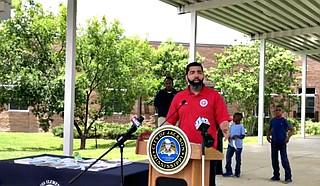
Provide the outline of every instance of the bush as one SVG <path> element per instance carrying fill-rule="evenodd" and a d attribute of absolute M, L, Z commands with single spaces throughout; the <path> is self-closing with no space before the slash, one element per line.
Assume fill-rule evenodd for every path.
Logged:
<path fill-rule="evenodd" d="M 287 118 L 287 119 L 290 124 L 294 129 L 295 132 L 293 133 L 297 134 L 300 130 L 300 120 L 299 120 L 295 118 Z"/>
<path fill-rule="evenodd" d="M 96 122 L 89 132 L 87 139 L 88 138 L 95 138 L 95 137 L 103 139 L 117 139 L 117 137 L 121 135 L 126 133 L 130 128 L 133 124 L 122 124 L 114 123 Z M 136 132 L 132 134 L 130 139 L 137 139 L 137 138 L 142 132 L 147 131 L 153 131 L 156 129 L 146 126 L 141 125 Z M 54 136 L 63 137 L 63 124 L 59 126 L 55 127 L 52 130 L 52 134 L 53 132 Z M 79 138 L 79 135 L 76 129 L 74 129 L 74 138 Z M 96 128 L 96 136 L 95 133 L 95 126 Z"/>
<path fill-rule="evenodd" d="M 312 122 L 311 120 L 307 120 L 309 121 L 306 121 L 306 128 L 305 132 L 308 134 L 315 135 L 320 134 L 320 123 L 318 122 Z"/>
<path fill-rule="evenodd" d="M 242 122 L 246 130 L 247 134 L 247 136 L 252 136 L 257 135 L 258 129 L 257 130 L 258 121 L 256 117 L 246 117 L 248 118 L 244 118 Z"/>
<path fill-rule="evenodd" d="M 247 132 L 247 136 L 257 136 L 258 134 L 258 118 L 256 117 L 248 117 L 243 120 L 244 127 L 246 128 Z M 287 118 L 288 121 L 295 130 L 295 134 L 296 132 L 297 134 L 300 129 L 300 121 L 294 118 Z M 270 124 L 270 120 L 273 118 L 264 118 L 264 126 L 263 135 L 266 135 L 268 132 Z"/>

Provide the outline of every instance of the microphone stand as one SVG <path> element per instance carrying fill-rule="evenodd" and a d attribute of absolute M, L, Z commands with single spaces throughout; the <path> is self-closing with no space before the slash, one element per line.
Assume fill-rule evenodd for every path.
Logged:
<path fill-rule="evenodd" d="M 124 180 L 123 165 L 123 152 L 124 144 L 123 144 L 119 146 L 120 148 L 120 162 L 121 176 L 121 181 L 120 186 L 123 186 L 124 184 Z"/>
<path fill-rule="evenodd" d="M 172 117 L 175 113 L 177 113 L 182 106 L 186 103 L 186 100 L 183 100 L 177 109 L 168 117 L 167 116 L 168 119 Z M 166 120 L 162 122 L 158 127 L 160 127 L 166 123 L 167 121 L 167 119 L 164 119 Z"/>
<path fill-rule="evenodd" d="M 107 154 L 116 147 L 120 147 L 121 159 L 121 181 L 120 186 L 123 186 L 124 182 L 123 167 L 123 154 L 124 142 L 129 138 L 131 134 L 129 133 L 125 133 L 127 134 L 122 135 L 117 139 L 117 143 L 113 145 L 110 149 L 103 154 L 97 159 L 87 167 L 81 172 L 69 181 L 69 184 L 71 184 L 75 181 L 86 172 L 95 164 L 100 160 Z"/>
<path fill-rule="evenodd" d="M 201 133 L 202 135 L 202 168 L 201 166 L 202 170 L 202 176 L 201 178 L 202 182 L 202 186 L 206 185 L 205 184 L 205 137 L 206 133 L 203 129 Z"/>

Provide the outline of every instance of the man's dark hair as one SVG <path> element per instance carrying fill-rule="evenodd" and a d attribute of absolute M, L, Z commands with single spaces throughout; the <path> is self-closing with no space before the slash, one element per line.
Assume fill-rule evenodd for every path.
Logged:
<path fill-rule="evenodd" d="M 201 63 L 197 62 L 191 62 L 193 63 L 189 63 L 186 68 L 186 74 L 187 76 L 190 68 L 191 67 L 196 66 L 200 66 L 202 71 L 203 71 L 203 65 L 202 67 Z"/>
<path fill-rule="evenodd" d="M 173 78 L 169 76 L 167 76 L 166 78 L 165 76 L 164 82 L 167 80 L 171 80 L 173 84 Z"/>

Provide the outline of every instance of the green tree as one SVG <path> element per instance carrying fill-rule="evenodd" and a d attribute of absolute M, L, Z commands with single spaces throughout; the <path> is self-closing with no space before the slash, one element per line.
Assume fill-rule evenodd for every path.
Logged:
<path fill-rule="evenodd" d="M 257 41 L 253 43 L 246 45 L 231 46 L 226 49 L 224 53 L 215 55 L 217 59 L 214 68 L 211 68 L 208 72 L 209 79 L 215 83 L 217 89 L 221 89 L 227 103 L 232 103 L 236 104 L 238 111 L 245 113 L 245 120 L 250 121 L 248 133 L 253 133 L 256 129 L 257 124 L 252 117 L 254 112 L 258 105 L 259 85 L 259 72 L 260 50 L 260 42 Z M 284 104 L 289 98 L 289 94 L 293 93 L 292 87 L 296 84 L 296 77 L 293 75 L 298 72 L 299 68 L 294 63 L 298 59 L 291 52 L 280 47 L 268 43 L 266 46 L 265 67 L 265 103 L 267 111 L 270 105 L 278 103 Z M 282 98 L 276 100 L 272 98 L 272 94 L 277 94 Z"/>
<path fill-rule="evenodd" d="M 179 91 L 185 89 L 187 85 L 186 78 L 185 69 L 189 59 L 189 51 L 180 44 L 179 45 L 169 39 L 165 42 L 161 43 L 161 44 L 155 51 L 154 56 L 154 60 L 151 68 L 153 75 L 153 82 L 150 87 L 150 95 L 153 99 L 157 91 L 163 88 L 163 81 L 166 76 L 170 76 L 174 78 L 174 88 Z M 204 58 L 197 54 L 197 61 L 202 63 L 204 60 Z"/>
<path fill-rule="evenodd" d="M 12 102 L 19 104 L 31 106 L 33 113 L 38 119 L 42 128 L 47 131 L 52 120 L 51 116 L 55 113 L 61 112 L 63 105 L 63 80 L 65 56 L 66 21 L 66 8 L 61 5 L 59 14 L 55 15 L 51 12 L 44 10 L 41 4 L 37 3 L 32 0 L 25 1 L 15 1 L 15 12 L 13 17 L 1 24 L 0 35 L 1 69 L 5 69 L 1 76 L 1 84 L 10 85 L 15 87 L 10 89 L 11 93 L 10 99 L 3 102 Z"/>
<path fill-rule="evenodd" d="M 124 30 L 118 21 L 108 22 L 104 16 L 102 19 L 95 18 L 89 21 L 79 32 L 79 36 L 77 39 L 77 60 L 76 64 L 77 74 L 76 78 L 75 115 L 75 127 L 81 139 L 80 149 L 85 149 L 86 140 L 89 131 L 97 120 L 110 116 L 115 112 L 127 114 L 132 111 L 137 98 L 146 94 L 144 90 L 147 86 L 147 81 L 145 80 L 146 70 L 150 65 L 150 59 L 152 55 L 152 49 L 147 42 L 136 37 L 128 38 L 124 36 Z"/>

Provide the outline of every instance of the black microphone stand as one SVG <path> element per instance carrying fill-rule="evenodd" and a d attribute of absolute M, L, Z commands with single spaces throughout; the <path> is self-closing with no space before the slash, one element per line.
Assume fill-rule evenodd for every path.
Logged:
<path fill-rule="evenodd" d="M 168 119 L 172 117 L 175 113 L 177 113 L 182 106 L 186 103 L 186 100 L 183 100 L 177 109 L 168 117 L 167 116 Z M 166 123 L 167 121 L 167 119 L 165 119 L 165 121 L 161 123 L 158 127 L 160 127 Z"/>
<path fill-rule="evenodd" d="M 123 152 L 124 144 L 123 144 L 119 146 L 120 150 L 120 162 L 121 176 L 121 181 L 120 186 L 123 186 L 124 184 L 124 180 L 123 165 Z"/>
<path fill-rule="evenodd" d="M 121 160 L 120 164 L 121 168 L 121 181 L 120 186 L 123 186 L 124 182 L 123 167 L 123 154 L 124 142 L 132 135 L 129 133 L 125 133 L 127 134 L 122 135 L 117 139 L 117 143 L 113 145 L 110 149 L 103 154 L 97 159 L 87 167 L 81 172 L 69 181 L 69 184 L 71 184 L 86 172 L 95 164 L 100 160 L 107 154 L 116 147 L 120 147 Z"/>

